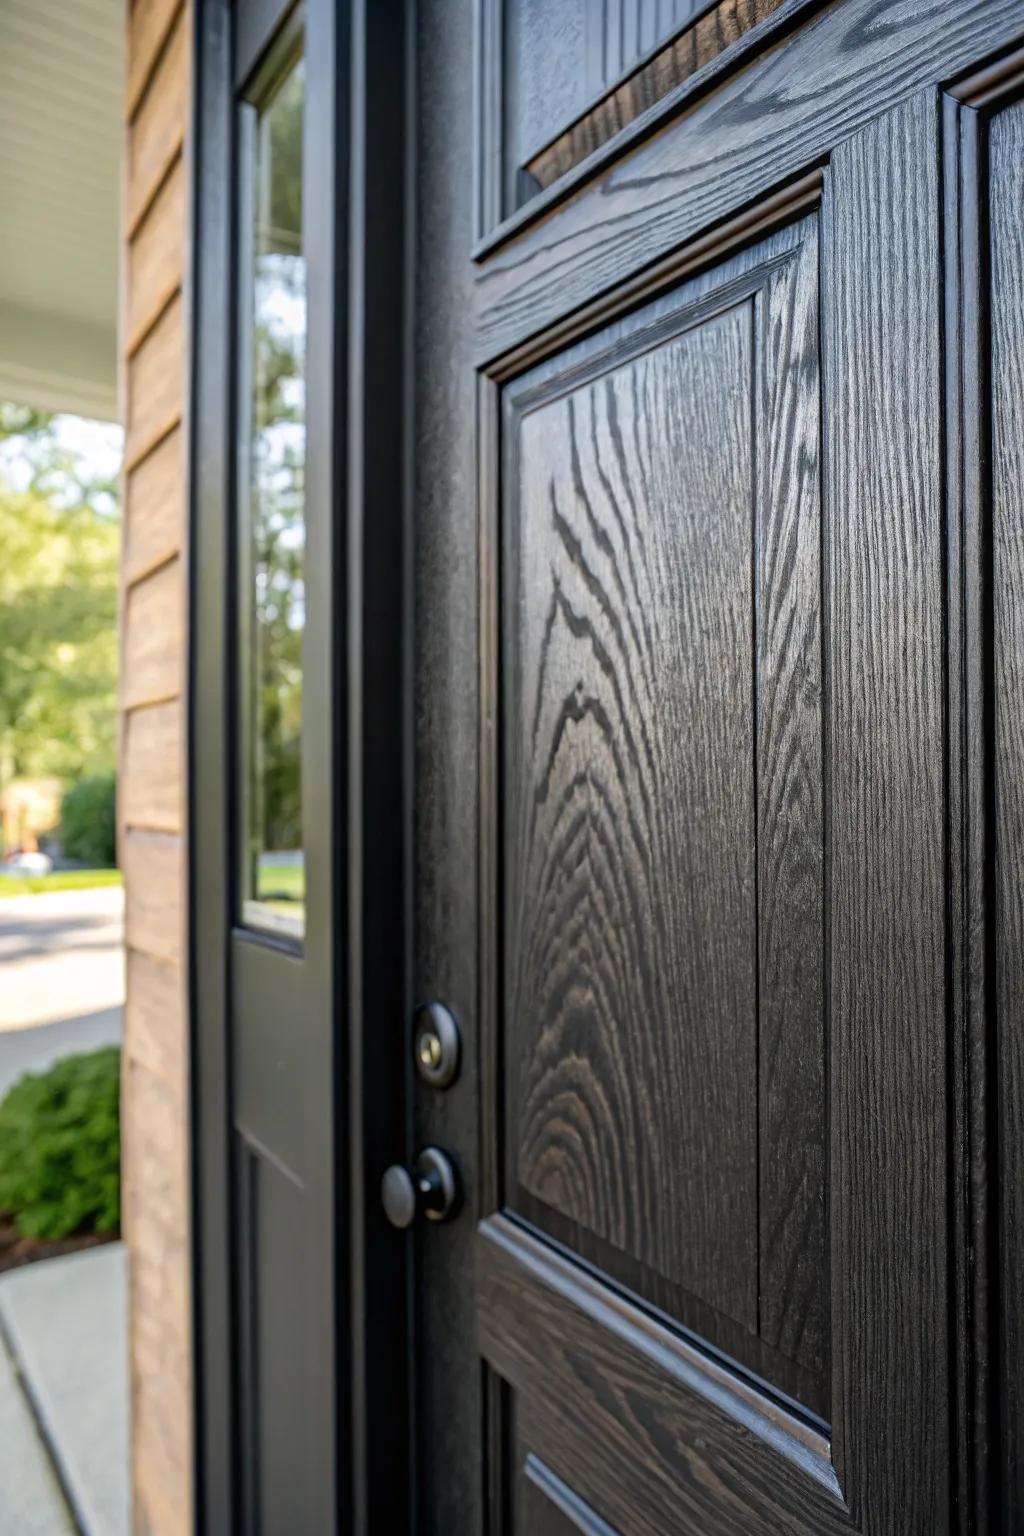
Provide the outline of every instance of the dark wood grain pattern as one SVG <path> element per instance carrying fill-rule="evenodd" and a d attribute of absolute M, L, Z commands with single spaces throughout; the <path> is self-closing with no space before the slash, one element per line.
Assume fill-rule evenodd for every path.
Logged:
<path fill-rule="evenodd" d="M 706 1357 L 502 1216 L 481 1225 L 478 1240 L 480 1344 L 486 1357 L 522 1397 L 533 1443 L 542 1447 L 546 1466 L 616 1531 L 661 1536 L 692 1529 L 712 1536 L 825 1535 L 849 1530 L 849 1516 L 828 1459 L 828 1442 Z"/>
<path fill-rule="evenodd" d="M 614 82 L 671 32 L 687 22 L 697 13 L 707 8 L 709 0 L 593 0 L 588 9 L 590 66 L 588 74 L 594 88 Z"/>
<path fill-rule="evenodd" d="M 523 1458 L 515 1494 L 515 1529 L 518 1536 L 578 1536 L 582 1532 L 589 1536 L 616 1536 L 614 1530 L 585 1501 L 548 1467 L 542 1457 L 530 1450 Z"/>
<path fill-rule="evenodd" d="M 518 205 L 520 191 L 549 184 L 533 167 L 544 164 L 543 146 L 560 140 L 573 119 L 588 120 L 595 102 L 665 38 L 707 7 L 708 0 L 527 0 L 482 0 L 489 9 L 486 26 L 500 57 L 499 66 L 506 212 Z"/>
<path fill-rule="evenodd" d="M 452 1001 L 464 1030 L 466 1072 L 445 1096 L 418 1089 L 415 1136 L 451 1145 L 480 1229 L 474 1266 L 462 1218 L 417 1243 L 420 1524 L 446 1535 L 601 1524 L 620 1532 L 967 1534 L 972 1518 L 951 1473 L 956 1244 L 951 1096 L 959 1064 L 947 988 L 952 843 L 945 783 L 957 770 L 944 726 L 958 653 L 945 652 L 950 463 L 943 366 L 956 347 L 942 332 L 951 220 L 940 206 L 939 92 L 1024 34 L 1021 0 L 835 0 L 807 15 L 785 5 L 733 45 L 744 64 L 677 87 L 532 202 L 473 255 L 465 6 L 424 3 L 419 28 L 416 506 L 417 852 L 415 895 L 418 990 Z M 732 1065 L 690 1055 L 686 1029 L 719 1019 L 713 965 L 699 995 L 654 908 L 696 920 L 715 893 L 754 938 L 729 937 L 733 999 L 751 999 L 754 1027 L 725 1018 L 746 1057 L 737 1102 L 715 1121 L 702 1092 Z M 679 1234 L 733 1166 L 737 1147 L 749 1168 L 730 1195 L 751 1221 L 735 1239 L 758 1270 L 754 1310 L 731 1254 L 720 1273 Z M 744 863 L 710 815 L 694 844 L 734 854 L 733 871 L 695 859 L 677 789 L 749 815 L 753 858 Z M 705 762 L 737 691 L 729 657 L 748 651 L 742 774 Z M 689 522 L 714 502 L 717 557 L 738 571 L 738 464 L 748 472 L 743 572 L 720 588 Z M 652 1271 L 675 1264 L 742 1314 L 740 1322 Z M 703 1129 L 694 1191 L 675 1170 L 693 1116 Z M 693 648 L 684 644 L 692 588 L 717 598 Z M 699 659 L 717 644 L 724 660 L 699 696 Z M 1017 1086 L 1004 1106 L 1006 1136 L 1018 1137 Z M 485 77 L 482 117 L 494 126 L 495 80 Z M 677 897 L 673 870 L 702 884 Z M 1008 1355 L 1007 1392 L 1024 1373 Z"/>
<path fill-rule="evenodd" d="M 988 226 L 983 116 L 961 102 L 992 91 L 996 78 L 1004 91 L 1020 82 L 1006 79 L 1001 59 L 943 98 L 943 136 L 946 353 L 945 412 L 947 498 L 947 637 L 950 1002 L 950 1247 L 952 1251 L 951 1388 L 955 1439 L 952 1472 L 961 1535 L 995 1529 L 999 1461 L 997 1273 L 999 1248 L 995 1239 L 997 1145 L 991 861 L 991 629 L 989 453 L 988 307 L 986 295 Z"/>
<path fill-rule="evenodd" d="M 410 897 L 415 1002 L 441 998 L 450 1006 L 462 1027 L 463 1063 L 460 1078 L 447 1093 L 421 1086 L 414 1095 L 410 1148 L 435 1143 L 448 1150 L 460 1168 L 468 1213 L 481 1198 L 477 1154 L 480 1108 L 473 1087 L 478 1075 L 478 910 L 476 886 L 479 710 L 475 426 L 475 379 L 471 364 L 471 270 L 465 246 L 472 219 L 472 186 L 465 170 L 473 156 L 473 6 L 470 0 L 431 0 L 417 8 L 414 46 L 418 208 L 412 235 L 417 291 L 413 352 L 415 373 L 411 488 L 415 509 L 414 597 L 406 609 L 415 632 L 410 643 L 416 834 Z M 481 1365 L 475 1340 L 476 1315 L 473 1223 L 467 1218 L 431 1232 L 416 1254 L 418 1531 L 424 1536 L 466 1536 L 489 1529 L 483 1500 L 488 1449 Z"/>
<path fill-rule="evenodd" d="M 785 46 L 769 50 L 687 113 L 490 256 L 477 272 L 477 361 L 488 363 L 614 286 L 809 167 L 876 116 L 923 87 L 948 78 L 1020 34 L 1020 0 L 903 0 L 880 8 L 878 0 L 842 0 L 799 31 Z"/>
<path fill-rule="evenodd" d="M 515 425 L 508 517 L 516 536 L 506 614 L 510 671 L 506 763 L 509 942 L 506 1069 L 513 1081 L 512 1139 L 518 1183 L 546 1204 L 755 1331 L 757 1300 L 756 1229 L 756 909 L 751 661 L 754 646 L 751 559 L 753 314 L 748 301 L 532 410 Z"/>
<path fill-rule="evenodd" d="M 945 921 L 943 753 L 943 537 L 941 411 L 941 262 L 936 95 L 929 90 L 881 118 L 834 153 L 823 219 L 823 327 L 827 575 L 830 914 L 830 1049 L 833 1386 L 833 1458 L 856 1517 L 876 1529 L 943 1532 L 949 1525 L 947 1361 Z"/>
<path fill-rule="evenodd" d="M 1001 1364 L 1003 1410 L 1002 1457 L 1005 1482 L 1004 1530 L 1014 1530 L 1024 1516 L 1024 1321 L 1020 1304 L 1020 1278 L 1024 1255 L 1024 944 L 1024 550 L 1024 365 L 1022 209 L 1024 205 L 1024 107 L 1017 105 L 994 117 L 989 136 L 991 274 L 992 598 L 993 603 L 995 915 L 999 1133 L 1004 1158 L 999 1189 L 999 1218 L 1003 1281 Z"/>
<path fill-rule="evenodd" d="M 759 1202 L 760 1332 L 763 1339 L 823 1377 L 827 1366 L 824 1117 L 824 878 L 820 466 L 819 462 L 818 241 L 808 236 L 796 262 L 772 278 L 761 294 L 763 353 L 756 386 L 759 390 L 756 545 L 755 549 L 757 662 L 755 703 L 757 732 Z"/>
<path fill-rule="evenodd" d="M 719 0 L 718 4 L 687 27 L 536 154 L 527 161 L 525 168 L 541 190 L 550 186 L 668 94 L 734 45 L 744 34 L 779 9 L 785 0 Z M 609 72 L 604 78 L 613 80 L 616 74 Z M 653 36 L 647 46 L 653 46 Z"/>
<path fill-rule="evenodd" d="M 787 232 L 530 374 L 506 392 L 507 502 L 505 760 L 507 900 L 506 1055 L 510 1188 L 523 1212 L 825 1414 L 824 1103 L 822 1013 L 821 645 L 818 469 L 817 248 L 813 222 Z M 759 1332 L 769 1346 L 808 1369 L 800 1379 L 750 1346 Z M 731 1331 L 681 1298 L 682 1290 L 743 1327 Z"/>

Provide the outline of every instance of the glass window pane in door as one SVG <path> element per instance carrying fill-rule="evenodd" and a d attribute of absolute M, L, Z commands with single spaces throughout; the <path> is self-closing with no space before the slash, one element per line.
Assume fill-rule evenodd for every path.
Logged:
<path fill-rule="evenodd" d="M 300 936 L 303 930 L 305 886 L 302 829 L 302 771 L 301 754 L 303 679 L 306 425 L 305 416 L 306 267 L 302 243 L 302 152 L 305 70 L 299 56 L 252 118 L 248 137 L 250 160 L 249 230 L 242 232 L 251 250 L 243 356 L 247 358 L 248 400 L 242 400 L 248 419 L 241 479 L 242 703 L 244 827 L 243 919 L 249 926 Z"/>

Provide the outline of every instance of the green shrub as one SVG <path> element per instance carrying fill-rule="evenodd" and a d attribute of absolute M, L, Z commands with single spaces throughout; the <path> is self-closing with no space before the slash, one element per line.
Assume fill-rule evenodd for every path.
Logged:
<path fill-rule="evenodd" d="M 112 867 L 116 862 L 116 775 L 112 771 L 82 779 L 66 792 L 62 800 L 60 834 L 63 853 L 66 857 L 94 867 Z"/>
<path fill-rule="evenodd" d="M 66 1057 L 41 1074 L 29 1074 L 16 1081 L 0 1104 L 0 1211 L 11 1218 L 23 1236 L 56 1239 L 82 1231 L 109 1232 L 117 1229 L 120 1217 L 120 1049 L 116 1046 Z"/>

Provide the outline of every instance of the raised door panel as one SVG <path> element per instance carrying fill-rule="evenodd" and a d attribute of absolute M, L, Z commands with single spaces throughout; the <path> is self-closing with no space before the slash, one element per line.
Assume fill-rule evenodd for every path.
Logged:
<path fill-rule="evenodd" d="M 816 225 L 811 219 L 529 373 L 506 390 L 504 496 L 503 856 L 505 871 L 504 1074 L 507 1206 L 824 1418 L 828 1414 L 825 1315 L 822 748 Z"/>

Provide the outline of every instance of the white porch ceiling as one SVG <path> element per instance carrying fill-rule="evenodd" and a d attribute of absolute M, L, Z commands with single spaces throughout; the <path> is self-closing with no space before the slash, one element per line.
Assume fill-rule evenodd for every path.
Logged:
<path fill-rule="evenodd" d="M 117 414 L 117 322 L 125 0 L 0 0 L 0 398 L 114 420 Z"/>

